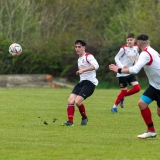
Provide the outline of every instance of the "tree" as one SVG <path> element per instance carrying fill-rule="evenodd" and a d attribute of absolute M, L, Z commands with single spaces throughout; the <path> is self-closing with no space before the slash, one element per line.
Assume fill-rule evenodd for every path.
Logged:
<path fill-rule="evenodd" d="M 34 1 L 30 1 L 14 0 L 1 0 L 0 5 L 0 28 L 1 32 L 5 33 L 7 37 L 8 38 L 12 40 L 13 42 L 26 43 L 32 42 L 32 39 L 38 38 L 40 38 L 36 36 L 39 35 L 38 26 L 38 17 L 35 13 L 35 12 L 38 7 L 39 6 L 35 5 Z"/>

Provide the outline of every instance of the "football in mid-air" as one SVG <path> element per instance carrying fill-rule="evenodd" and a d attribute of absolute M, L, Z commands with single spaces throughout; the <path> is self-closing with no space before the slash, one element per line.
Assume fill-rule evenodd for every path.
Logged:
<path fill-rule="evenodd" d="M 10 45 L 9 49 L 9 53 L 13 56 L 18 56 L 22 53 L 22 49 L 21 45 L 18 44 L 18 43 L 14 43 Z"/>

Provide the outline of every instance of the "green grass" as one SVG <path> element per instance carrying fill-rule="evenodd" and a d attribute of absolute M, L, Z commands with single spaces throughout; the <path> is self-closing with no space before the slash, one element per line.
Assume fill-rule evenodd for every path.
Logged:
<path fill-rule="evenodd" d="M 160 155 L 159 151 L 160 147 L 159 142 L 160 141 L 159 136 L 152 139 L 141 140 L 137 138 L 137 135 L 146 131 L 146 127 L 140 114 L 137 104 L 139 98 L 143 91 L 125 99 L 125 109 L 118 108 L 119 113 L 113 114 L 109 111 L 114 102 L 119 90 L 110 90 L 96 89 L 94 94 L 91 97 L 84 101 L 87 111 L 89 121 L 87 126 L 80 126 L 81 117 L 76 107 L 74 122 L 74 127 L 66 127 L 59 125 L 67 120 L 66 112 L 67 104 L 67 99 L 72 89 L 49 89 L 17 88 L 9 89 L 0 89 L 0 103 L 1 101 L 0 112 L 0 159 L 3 160 L 77 160 L 158 160 Z M 159 125 L 160 121 L 156 113 L 156 103 L 154 102 L 150 105 L 153 115 L 153 120 L 158 134 L 160 134 Z M 53 123 L 54 118 L 59 119 Z M 44 120 L 48 123 L 48 125 L 44 124 Z"/>

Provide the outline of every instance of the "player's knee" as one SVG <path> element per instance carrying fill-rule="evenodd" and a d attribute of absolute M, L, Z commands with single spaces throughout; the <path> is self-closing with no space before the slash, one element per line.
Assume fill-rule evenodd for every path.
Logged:
<path fill-rule="evenodd" d="M 140 100 L 139 99 L 138 105 L 141 111 L 142 110 L 143 110 L 148 107 L 148 103 L 147 105 L 144 101 Z"/>
<path fill-rule="evenodd" d="M 144 107 L 144 102 L 140 100 L 139 99 L 138 105 L 141 110 L 144 109 L 145 105 Z"/>
<path fill-rule="evenodd" d="M 141 103 L 142 102 L 138 101 L 138 106 L 141 107 Z"/>
<path fill-rule="evenodd" d="M 74 99 L 69 98 L 68 100 L 68 104 L 74 104 Z"/>
<path fill-rule="evenodd" d="M 76 106 L 80 106 L 81 104 L 81 102 L 77 100 L 75 100 L 75 102 Z"/>
<path fill-rule="evenodd" d="M 75 103 L 78 108 L 81 104 L 82 103 L 76 102 Z"/>

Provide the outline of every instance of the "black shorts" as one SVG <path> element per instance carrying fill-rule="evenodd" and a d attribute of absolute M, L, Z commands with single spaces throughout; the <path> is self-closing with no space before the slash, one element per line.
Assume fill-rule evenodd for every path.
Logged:
<path fill-rule="evenodd" d="M 154 100 L 157 101 L 157 105 L 160 109 L 160 90 L 156 89 L 152 86 L 151 85 L 145 90 L 146 91 L 142 94 L 148 97 L 154 101 Z"/>
<path fill-rule="evenodd" d="M 135 76 L 131 74 L 132 75 L 130 75 L 123 77 L 118 77 L 119 81 L 119 86 L 120 88 L 124 88 L 127 87 L 127 82 L 130 86 L 132 81 L 133 82 L 137 81 L 137 80 Z"/>
<path fill-rule="evenodd" d="M 80 82 L 76 84 L 76 85 L 72 91 L 72 93 L 73 93 L 82 97 L 85 99 L 93 94 L 95 87 L 95 85 L 91 82 L 87 80 L 84 80 Z"/>

